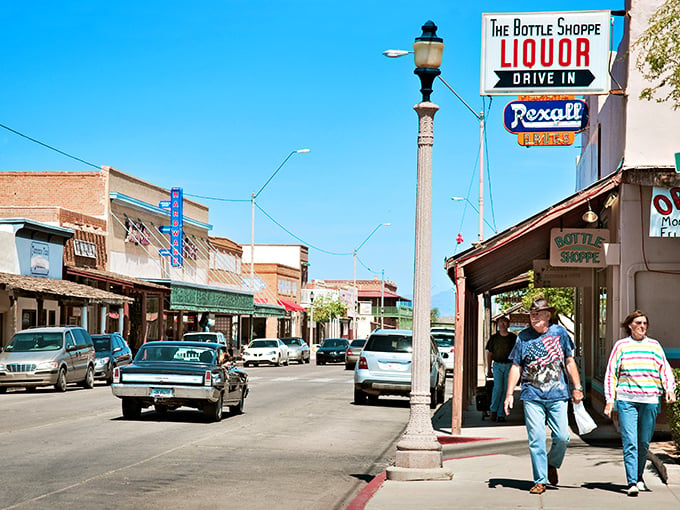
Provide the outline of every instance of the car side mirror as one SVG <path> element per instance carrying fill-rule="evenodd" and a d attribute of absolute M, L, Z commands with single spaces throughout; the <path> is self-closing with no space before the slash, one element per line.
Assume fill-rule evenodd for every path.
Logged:
<path fill-rule="evenodd" d="M 73 351 L 77 349 L 77 346 L 75 345 L 68 345 L 66 348 L 67 351 Z"/>
<path fill-rule="evenodd" d="M 113 349 L 112 353 L 114 354 L 123 350 L 122 349 L 121 347 L 117 347 Z"/>

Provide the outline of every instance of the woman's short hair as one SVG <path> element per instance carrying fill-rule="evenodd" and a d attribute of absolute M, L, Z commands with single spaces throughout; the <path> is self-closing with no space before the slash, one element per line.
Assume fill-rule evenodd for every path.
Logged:
<path fill-rule="evenodd" d="M 636 318 L 641 317 L 645 317 L 647 320 L 647 325 L 649 328 L 649 317 L 645 313 L 640 310 L 635 310 L 626 317 L 622 323 L 622 327 L 627 330 L 629 329 L 630 325 Z"/>

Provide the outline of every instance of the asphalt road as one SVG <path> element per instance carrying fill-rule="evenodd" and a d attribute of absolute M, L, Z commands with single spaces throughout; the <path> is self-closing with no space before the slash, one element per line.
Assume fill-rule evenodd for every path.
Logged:
<path fill-rule="evenodd" d="M 19 389 L 0 395 L 0 451 L 1 467 L 0 509 L 20 508 L 33 509 L 73 508 L 80 509 L 202 509 L 212 508 L 277 509 L 343 509 L 373 476 L 383 471 L 395 456 L 395 446 L 410 416 L 407 399 L 382 398 L 377 406 L 354 406 L 351 373 L 341 365 L 317 366 L 313 364 L 283 367 L 252 367 L 247 370 L 252 379 L 244 415 L 228 416 L 218 423 L 205 423 L 201 412 L 182 408 L 162 416 L 148 408 L 139 421 L 122 420 L 119 400 L 99 382 L 92 391 L 70 386 L 64 394 L 43 388 L 32 394 Z"/>

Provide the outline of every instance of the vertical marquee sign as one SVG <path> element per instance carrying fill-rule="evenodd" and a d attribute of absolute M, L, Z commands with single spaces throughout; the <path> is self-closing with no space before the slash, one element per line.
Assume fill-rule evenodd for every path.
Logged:
<path fill-rule="evenodd" d="M 171 188 L 170 201 L 161 201 L 158 207 L 170 209 L 170 226 L 162 226 L 158 229 L 165 234 L 170 234 L 170 248 L 158 250 L 160 255 L 170 257 L 172 267 L 183 267 L 183 192 L 182 188 Z"/>
<path fill-rule="evenodd" d="M 560 94 L 609 94 L 609 76 L 610 11 L 572 11 L 567 12 L 509 13 L 483 13 L 482 33 L 481 95 Z"/>

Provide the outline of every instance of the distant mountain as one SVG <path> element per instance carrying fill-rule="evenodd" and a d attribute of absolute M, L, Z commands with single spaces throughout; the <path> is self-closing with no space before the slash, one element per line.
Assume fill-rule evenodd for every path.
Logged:
<path fill-rule="evenodd" d="M 455 313 L 455 293 L 451 290 L 447 290 L 431 295 L 431 308 L 438 308 L 440 317 L 444 317 L 453 316 Z"/>

